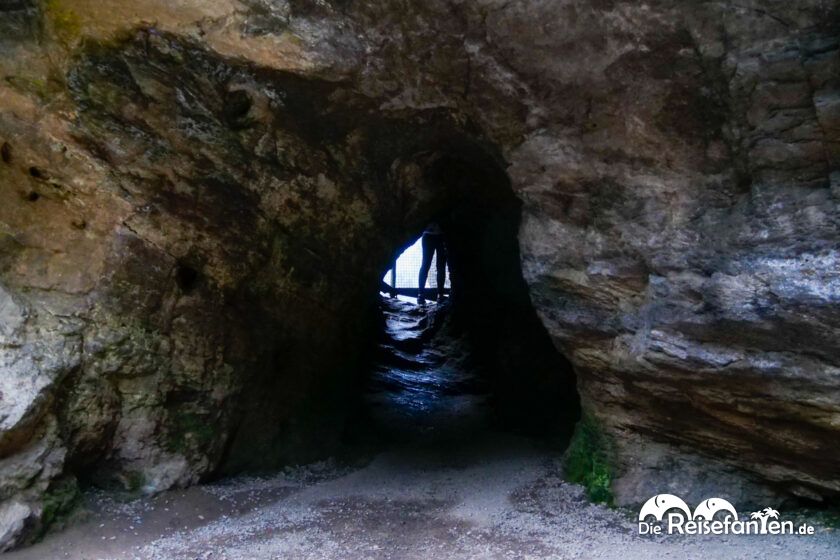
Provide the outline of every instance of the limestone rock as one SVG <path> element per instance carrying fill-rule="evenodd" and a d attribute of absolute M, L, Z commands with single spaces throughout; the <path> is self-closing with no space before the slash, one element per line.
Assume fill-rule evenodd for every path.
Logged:
<path fill-rule="evenodd" d="M 23 532 L 27 521 L 32 515 L 31 509 L 26 505 L 16 501 L 13 502 L 9 501 L 0 505 L 0 538 L 0 551 L 6 551 L 17 543 Z"/>

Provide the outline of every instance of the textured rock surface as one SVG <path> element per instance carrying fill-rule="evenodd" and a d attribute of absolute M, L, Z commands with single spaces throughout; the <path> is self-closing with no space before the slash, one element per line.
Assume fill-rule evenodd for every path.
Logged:
<path fill-rule="evenodd" d="M 705 499 L 704 480 L 744 480 L 744 498 L 772 491 L 817 498 L 840 494 L 840 387 L 838 241 L 840 185 L 840 11 L 835 2 L 758 0 L 738 4 L 676 0 L 641 3 L 616 0 L 392 3 L 246 1 L 62 0 L 39 3 L 22 0 L 0 6 L 0 156 L 0 489 L 3 547 L 37 528 L 45 496 L 63 473 L 82 474 L 148 491 L 194 482 L 217 469 L 304 458 L 333 431 L 333 405 L 351 376 L 366 329 L 370 294 L 387 259 L 450 195 L 420 178 L 431 152 L 458 153 L 478 166 L 503 159 L 524 211 L 519 247 L 533 302 L 554 341 L 575 365 L 583 404 L 614 438 L 617 501 L 630 504 L 663 489 Z"/>

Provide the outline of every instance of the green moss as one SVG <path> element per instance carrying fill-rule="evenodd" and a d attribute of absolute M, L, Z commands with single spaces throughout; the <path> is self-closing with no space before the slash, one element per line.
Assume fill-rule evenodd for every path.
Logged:
<path fill-rule="evenodd" d="M 77 14 L 63 5 L 63 0 L 45 0 L 43 7 L 43 12 L 45 16 L 49 21 L 54 32 L 57 38 L 61 41 L 68 44 L 73 42 L 81 36 L 81 21 Z"/>
<path fill-rule="evenodd" d="M 577 426 L 571 442 L 565 456 L 565 470 L 566 476 L 569 481 L 583 485 L 590 500 L 597 503 L 604 503 L 612 507 L 613 499 L 611 485 L 613 478 L 612 457 L 612 448 L 608 438 L 598 423 L 592 416 L 584 414 Z"/>
<path fill-rule="evenodd" d="M 124 481 L 126 490 L 132 495 L 138 494 L 144 486 L 146 481 L 144 474 L 138 471 L 130 471 L 124 474 Z"/>
<path fill-rule="evenodd" d="M 800 523 L 811 523 L 833 530 L 840 529 L 840 509 L 830 508 L 826 509 L 804 508 L 791 510 L 790 515 L 795 519 L 795 524 Z"/>
<path fill-rule="evenodd" d="M 63 91 L 63 83 L 54 81 L 50 78 L 21 76 L 10 76 L 5 79 L 9 85 L 22 93 L 34 96 L 43 101 L 49 101 L 55 98 L 55 96 Z"/>
<path fill-rule="evenodd" d="M 817 522 L 818 523 L 826 527 L 834 529 L 840 529 L 840 510 L 826 510 L 824 511 L 819 511 L 815 517 Z"/>
<path fill-rule="evenodd" d="M 79 503 L 81 496 L 77 482 L 74 477 L 69 477 L 53 482 L 43 496 L 43 508 L 41 520 L 42 524 L 42 535 L 47 531 L 49 527 L 61 521 L 69 515 L 76 507 Z"/>
<path fill-rule="evenodd" d="M 211 443 L 214 437 L 214 433 L 211 425 L 201 415 L 190 412 L 177 412 L 172 417 L 172 423 L 168 443 L 169 450 L 175 452 L 181 452 L 193 449 L 203 450 Z"/>

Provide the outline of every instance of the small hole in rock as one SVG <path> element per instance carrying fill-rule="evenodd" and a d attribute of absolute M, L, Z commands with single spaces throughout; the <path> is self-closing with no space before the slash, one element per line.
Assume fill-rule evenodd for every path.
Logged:
<path fill-rule="evenodd" d="M 37 201 L 40 197 L 39 193 L 38 193 L 34 191 L 30 191 L 26 197 L 27 201 L 33 202 Z"/>
<path fill-rule="evenodd" d="M 11 149 L 11 145 L 7 142 L 3 142 L 2 146 L 0 146 L 0 158 L 2 158 L 2 161 L 6 163 L 11 163 L 12 157 Z"/>
<path fill-rule="evenodd" d="M 41 170 L 37 167 L 33 166 L 28 169 L 30 175 L 34 178 L 39 179 L 44 179 L 46 178 L 46 174 Z"/>
<path fill-rule="evenodd" d="M 252 101 L 250 96 L 247 91 L 241 90 L 235 90 L 228 93 L 225 99 L 223 110 L 223 114 L 226 121 L 229 125 L 236 126 L 242 126 L 247 124 L 245 118 L 251 109 Z"/>
<path fill-rule="evenodd" d="M 198 284 L 199 276 L 199 272 L 194 268 L 190 266 L 181 264 L 176 268 L 176 282 L 183 293 L 189 293 L 193 291 Z"/>

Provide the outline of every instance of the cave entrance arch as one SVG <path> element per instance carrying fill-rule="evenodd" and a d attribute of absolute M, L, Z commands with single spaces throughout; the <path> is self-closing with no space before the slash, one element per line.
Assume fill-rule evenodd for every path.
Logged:
<path fill-rule="evenodd" d="M 185 161 L 194 163 L 178 185 L 148 171 L 140 159 L 120 171 L 139 200 L 148 200 L 155 211 L 134 216 L 143 231 L 159 231 L 163 222 L 192 241 L 186 248 L 173 241 L 164 247 L 184 256 L 173 265 L 171 282 L 155 282 L 155 294 L 142 301 L 165 301 L 172 289 L 179 317 L 193 318 L 205 328 L 197 337 L 192 322 L 160 319 L 166 337 L 188 342 L 176 349 L 170 376 L 155 389 L 164 412 L 158 435 L 142 437 L 186 458 L 189 474 L 216 475 L 302 463 L 329 455 L 342 428 L 351 395 L 364 371 L 363 347 L 376 339 L 376 309 L 379 281 L 398 253 L 419 237 L 426 224 L 443 214 L 448 238 L 454 316 L 479 352 L 501 416 L 517 424 L 572 426 L 578 409 L 574 375 L 568 362 L 556 351 L 534 310 L 521 272 L 517 237 L 521 210 L 498 150 L 463 113 L 448 109 L 383 108 L 380 102 L 337 83 L 240 65 L 156 31 L 94 51 L 73 70 L 74 95 L 88 136 L 119 145 L 125 124 L 122 106 L 90 97 L 91 85 L 119 89 L 124 98 L 153 103 L 160 116 L 137 141 L 137 150 L 153 154 L 163 138 L 173 150 L 154 164 L 161 169 L 176 168 Z M 176 74 L 191 103 L 183 104 L 166 88 L 152 101 L 136 83 L 139 74 L 153 81 Z M 124 263 L 126 279 L 135 280 L 156 248 L 138 241 Z M 121 311 L 145 319 L 159 310 L 134 306 L 123 287 L 113 296 Z M 197 137 L 169 124 L 194 121 L 199 114 L 207 133 Z M 169 54 L 174 45 L 197 63 L 187 68 Z M 127 467 L 115 461 L 113 470 L 154 468 L 154 460 Z M 101 449 L 123 444 L 104 433 Z M 212 351 L 212 360 L 198 359 Z"/>
<path fill-rule="evenodd" d="M 292 273 L 292 292 L 284 275 L 279 284 L 261 283 L 245 291 L 235 305 L 252 310 L 247 315 L 261 318 L 242 348 L 249 371 L 231 414 L 236 425 L 216 474 L 269 470 L 291 463 L 304 463 L 328 456 L 340 447 L 340 439 L 352 429 L 354 412 L 364 407 L 363 390 L 371 372 L 369 364 L 382 331 L 378 303 L 382 277 L 402 251 L 416 241 L 430 221 L 439 221 L 447 237 L 450 272 L 452 320 L 470 343 L 492 399 L 493 414 L 500 426 L 518 431 L 571 435 L 580 407 L 572 365 L 553 345 L 534 309 L 521 269 L 518 238 L 522 204 L 512 189 L 503 159 L 492 146 L 463 131 L 445 115 L 428 115 L 421 119 L 372 117 L 360 124 L 355 114 L 330 121 L 328 140 L 352 155 L 329 160 L 331 165 L 317 168 L 330 176 L 306 191 L 307 198 L 323 184 L 329 196 L 319 202 L 318 213 L 289 212 L 291 225 L 280 230 L 260 278 Z M 325 137 L 313 136 L 305 146 L 317 153 Z M 352 217 L 350 232 L 342 229 L 354 208 L 359 208 L 364 218 Z M 317 111 L 309 105 L 303 115 Z"/>
<path fill-rule="evenodd" d="M 157 30 L 140 30 L 129 38 L 88 49 L 70 71 L 69 94 L 78 107 L 79 142 L 111 173 L 114 201 L 129 197 L 139 209 L 119 231 L 119 255 L 99 297 L 106 340 L 86 368 L 66 377 L 68 386 L 85 380 L 84 391 L 63 390 L 72 399 L 61 405 L 91 439 L 68 443 L 69 469 L 92 472 L 95 479 L 153 479 L 155 489 L 210 476 L 306 462 L 331 454 L 336 432 L 340 433 L 353 386 L 362 372 L 359 349 L 372 339 L 368 310 L 376 308 L 377 286 L 389 264 L 437 216 L 446 215 L 454 315 L 479 351 L 501 417 L 519 425 L 572 427 L 578 407 L 574 376 L 568 362 L 555 350 L 533 308 L 521 273 L 518 242 L 520 207 L 498 152 L 457 109 L 382 108 L 381 100 L 368 98 L 344 84 L 244 65 Z M 130 134 L 124 111 L 127 101 L 154 112 L 141 134 Z M 132 153 L 154 154 L 154 158 L 118 157 L 102 146 L 120 146 L 131 136 Z M 104 395 L 94 414 L 79 414 L 90 403 L 89 394 Z M 163 480 L 156 474 L 160 465 L 175 465 Z M 139 434 L 130 429 L 136 424 L 155 428 Z M 127 367 L 113 367 L 109 357 L 116 355 Z M 89 416 L 103 421 L 88 427 Z M 177 75 L 177 90 L 168 86 Z"/>

